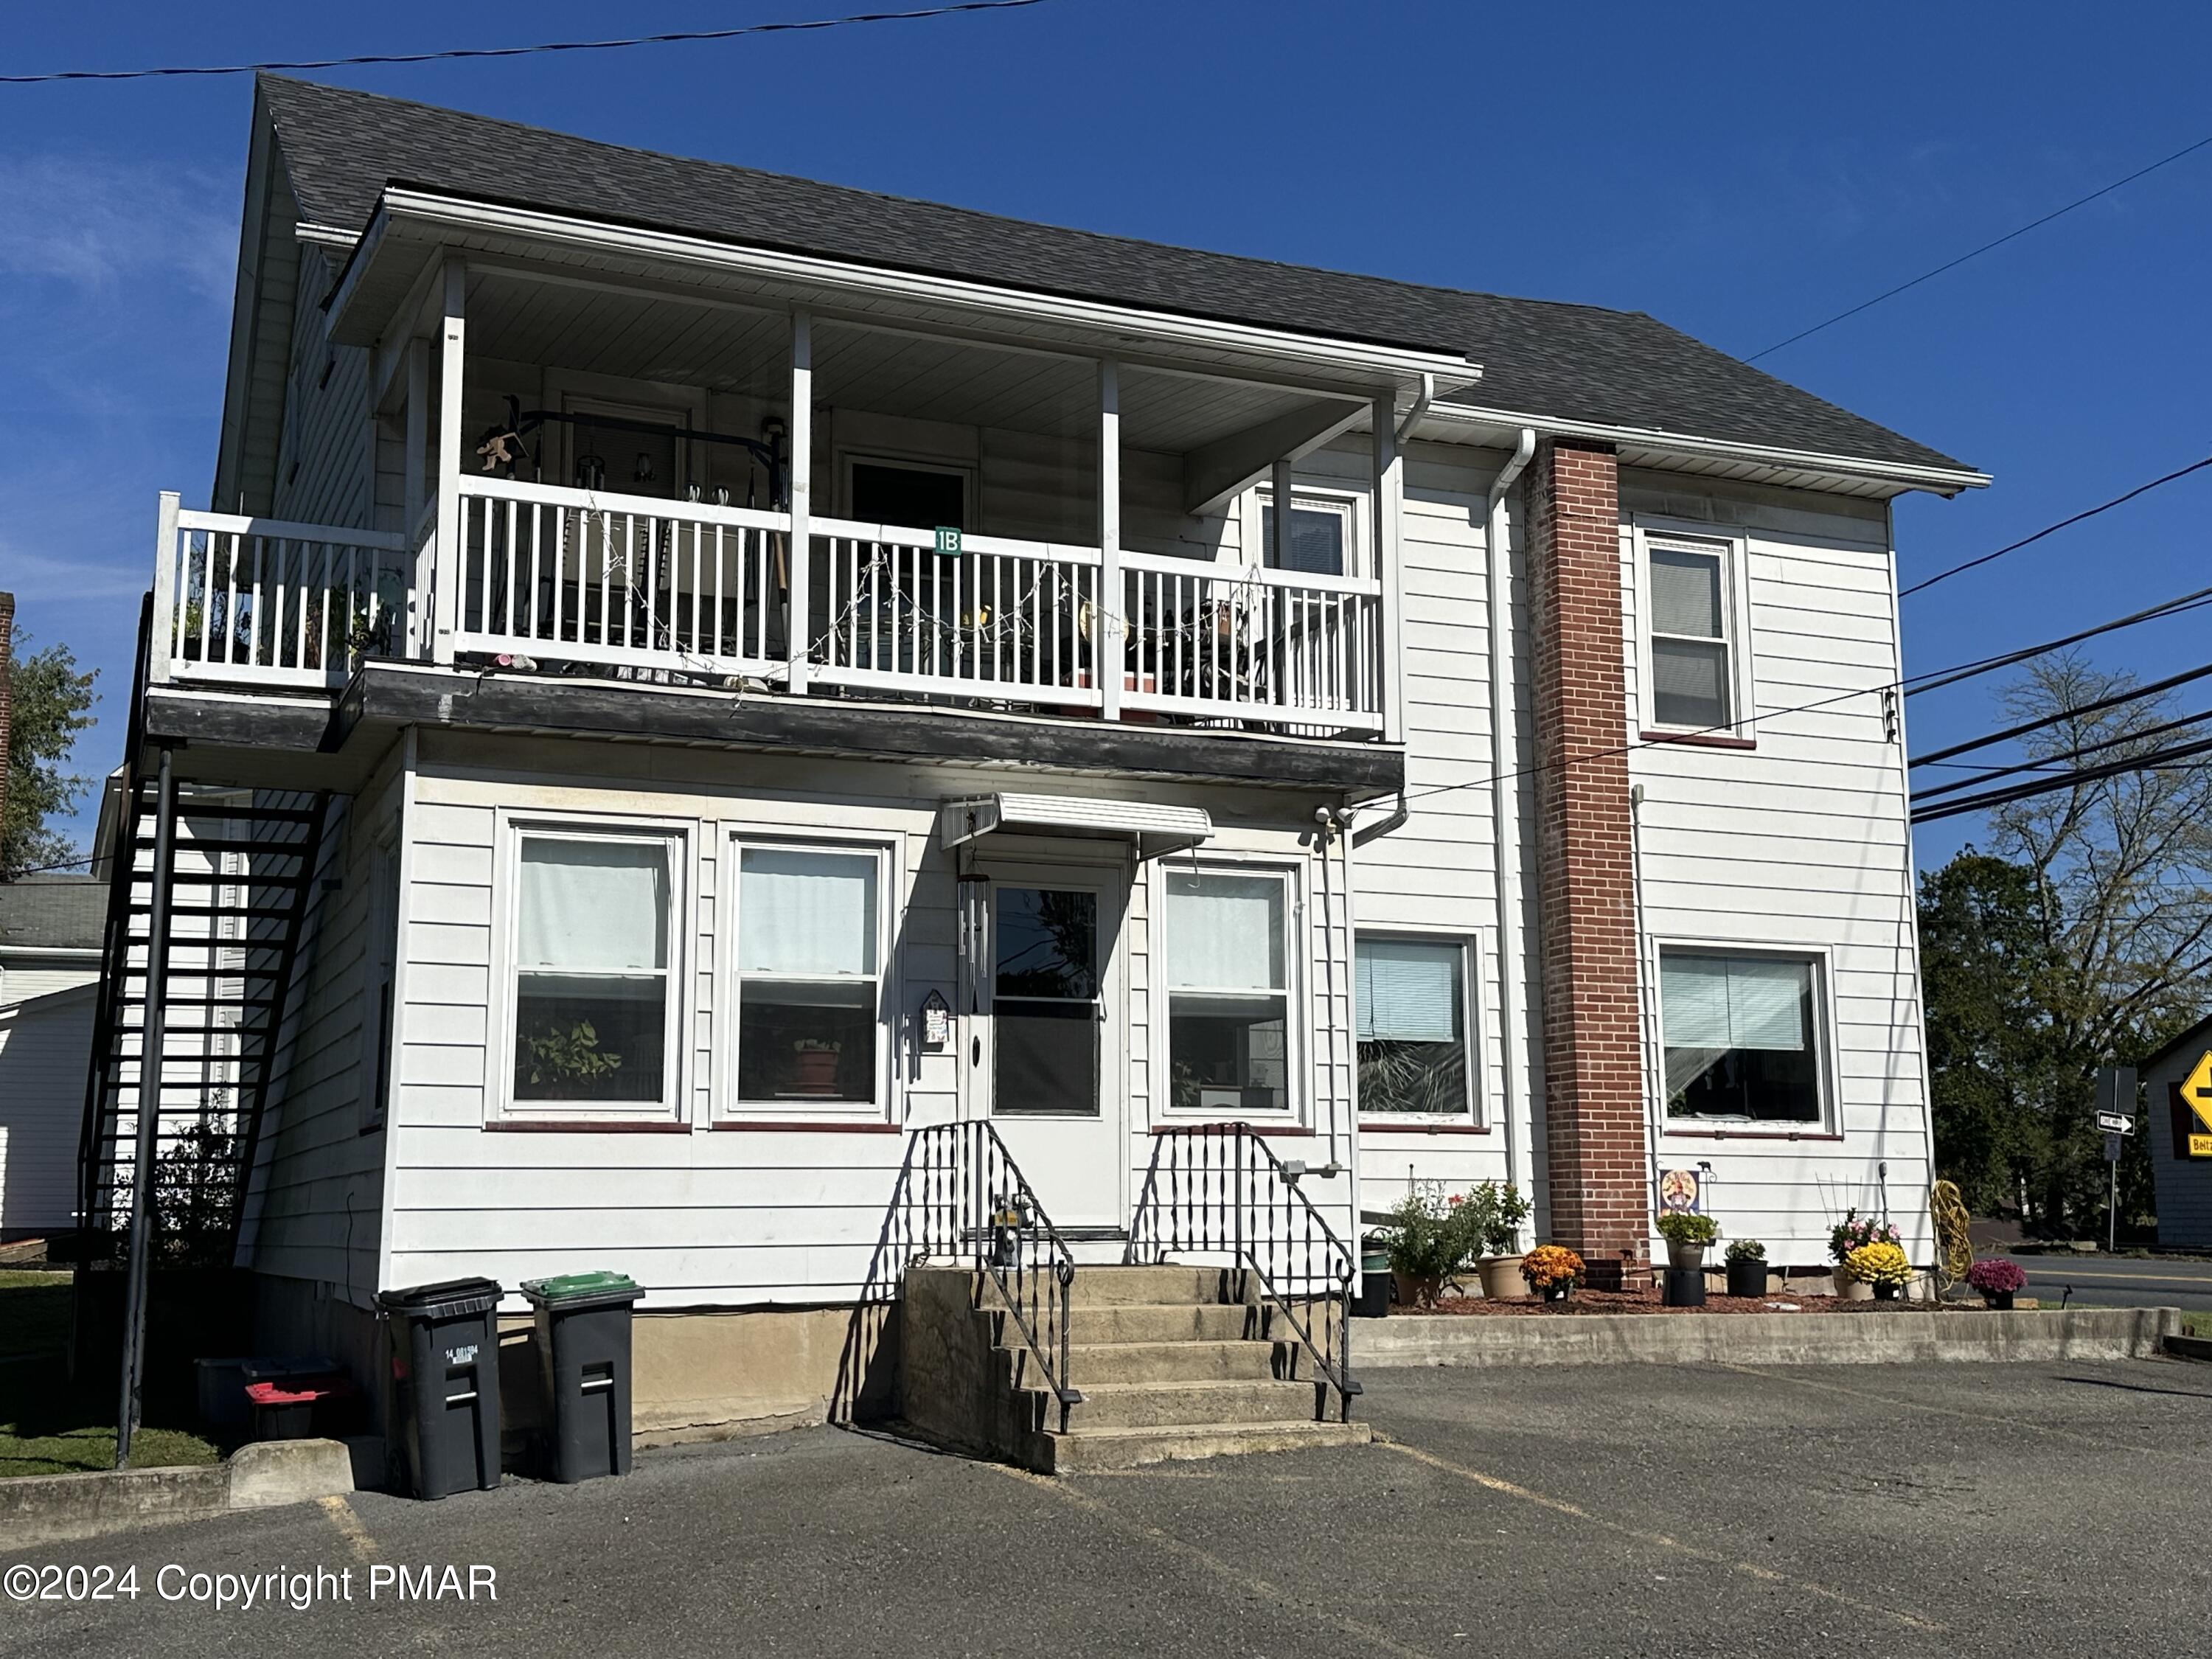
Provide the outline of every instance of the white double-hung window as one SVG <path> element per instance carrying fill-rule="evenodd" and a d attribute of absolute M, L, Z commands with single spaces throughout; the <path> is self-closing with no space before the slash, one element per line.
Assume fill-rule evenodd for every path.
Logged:
<path fill-rule="evenodd" d="M 1739 540 L 1647 531 L 1641 532 L 1645 618 L 1643 651 L 1645 723 L 1660 727 L 1696 732 L 1732 732 L 1750 713 L 1749 651 L 1745 636 L 1744 551 Z"/>
<path fill-rule="evenodd" d="M 1471 1120 L 1474 1109 L 1468 1034 L 1468 946 L 1464 940 L 1362 935 L 1356 944 L 1355 981 L 1359 1108 L 1362 1115 L 1401 1115 L 1431 1120 Z"/>
<path fill-rule="evenodd" d="M 518 1111 L 670 1107 L 673 1103 L 676 1014 L 672 958 L 672 926 L 683 838 L 670 835 L 526 827 L 514 837 L 510 922 L 511 1101 Z"/>
<path fill-rule="evenodd" d="M 741 844 L 737 848 L 736 982 L 736 1096 L 740 1108 L 772 1112 L 880 1107 L 884 1100 L 882 884 L 884 857 L 877 848 Z"/>
<path fill-rule="evenodd" d="M 1287 874 L 1179 870 L 1167 872 L 1165 933 L 1170 1101 L 1174 1109 L 1209 1114 L 1280 1113 L 1290 1109 L 1292 1048 L 1287 927 L 1290 911 Z"/>
<path fill-rule="evenodd" d="M 1808 955 L 1664 947 L 1659 952 L 1662 1028 L 1668 1121 L 1720 1120 L 1819 1127 L 1826 1123 L 1822 962 Z"/>

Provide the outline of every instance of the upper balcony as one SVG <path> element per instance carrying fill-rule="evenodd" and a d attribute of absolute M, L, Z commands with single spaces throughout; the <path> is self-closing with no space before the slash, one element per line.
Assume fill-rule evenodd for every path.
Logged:
<path fill-rule="evenodd" d="M 956 325 L 920 310 L 822 305 L 824 296 L 711 291 L 446 252 L 426 262 L 350 377 L 293 375 L 286 429 L 300 453 L 265 517 L 192 512 L 164 497 L 148 675 L 155 684 L 336 691 L 380 662 L 562 684 L 591 681 L 1036 719 L 1340 744 L 1398 744 L 1400 426 L 1425 377 L 1365 362 L 1240 361 L 1231 345 L 1133 335 L 1085 339 L 1003 314 Z M 341 429 L 367 416 L 379 434 L 368 478 L 304 477 L 318 421 Z M 332 363 L 379 274 L 372 250 L 333 294 Z M 374 501 L 375 531 L 298 521 L 331 500 Z"/>

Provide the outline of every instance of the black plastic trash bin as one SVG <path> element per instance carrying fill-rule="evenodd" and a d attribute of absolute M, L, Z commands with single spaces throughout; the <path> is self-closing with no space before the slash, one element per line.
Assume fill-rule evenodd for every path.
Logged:
<path fill-rule="evenodd" d="M 550 1473 L 555 1481 L 570 1484 L 600 1476 L 628 1474 L 631 1468 L 631 1307 L 644 1294 L 630 1278 L 613 1272 L 586 1272 L 525 1282 L 520 1289 L 536 1309 L 536 1335 L 550 1410 Z"/>
<path fill-rule="evenodd" d="M 466 1279 L 379 1293 L 378 1302 L 395 1323 L 392 1360 L 405 1462 L 412 1489 L 419 1498 L 437 1498 L 461 1490 L 496 1488 L 501 1481 L 499 1376 L 496 1310 L 502 1291 L 496 1281 Z"/>

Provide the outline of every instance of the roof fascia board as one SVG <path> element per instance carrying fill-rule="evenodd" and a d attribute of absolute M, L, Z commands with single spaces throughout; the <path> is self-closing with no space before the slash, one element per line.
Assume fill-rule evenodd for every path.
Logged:
<path fill-rule="evenodd" d="M 1966 469 L 1950 469 L 1711 439 L 1668 431 L 1551 418 L 1537 415 L 1480 408 L 1457 403 L 1432 403 L 1425 418 L 1445 422 L 1507 428 L 1534 428 L 1542 435 L 1583 438 L 1701 459 L 1723 460 L 1884 481 L 1948 495 L 1991 484 L 1990 475 Z"/>
<path fill-rule="evenodd" d="M 629 228 L 536 210 L 500 206 L 397 186 L 387 188 L 332 301 L 341 311 L 367 253 L 398 216 L 454 230 L 518 235 L 559 245 L 748 272 L 769 279 L 987 314 L 1024 316 L 1054 324 L 1248 355 L 1267 361 L 1315 364 L 1399 380 L 1429 374 L 1478 380 L 1480 368 L 1462 357 L 1197 318 L 718 241 L 680 234 Z"/>
<path fill-rule="evenodd" d="M 261 279 L 265 261 L 271 160 L 275 141 L 274 125 L 257 86 L 249 137 L 249 151 L 242 193 L 240 248 L 231 333 L 227 353 L 224 405 L 219 426 L 218 449 L 210 497 L 212 505 L 234 500 L 237 477 L 242 465 L 261 301 Z"/>

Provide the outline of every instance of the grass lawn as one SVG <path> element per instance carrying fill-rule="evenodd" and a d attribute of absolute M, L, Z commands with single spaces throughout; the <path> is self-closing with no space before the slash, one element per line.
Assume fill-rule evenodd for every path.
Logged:
<path fill-rule="evenodd" d="M 2183 1333 L 2192 1337 L 2212 1338 L 2212 1312 L 2197 1311 L 2185 1311 L 2182 1316 Z"/>
<path fill-rule="evenodd" d="M 116 1382 L 112 1378 L 87 1378 L 72 1387 L 66 1376 L 66 1360 L 70 1316 L 70 1276 L 65 1273 L 0 1270 L 0 1478 L 103 1470 L 112 1467 L 115 1433 L 106 1419 L 112 1414 Z M 184 1429 L 157 1425 L 143 1426 L 133 1437 L 132 1467 L 214 1464 L 220 1456 L 216 1445 Z"/>

